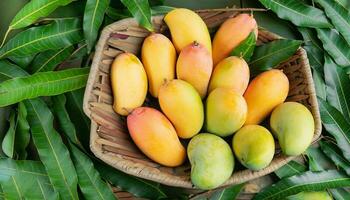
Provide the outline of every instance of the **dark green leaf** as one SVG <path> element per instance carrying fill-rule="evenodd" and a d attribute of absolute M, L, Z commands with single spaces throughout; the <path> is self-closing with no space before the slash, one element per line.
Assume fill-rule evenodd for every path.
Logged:
<path fill-rule="evenodd" d="M 28 73 L 21 68 L 5 60 L 0 60 L 0 83 L 7 80 L 11 79 L 15 77 L 20 77 L 28 75 L 26 74 Z"/>
<path fill-rule="evenodd" d="M 108 7 L 108 9 L 106 11 L 106 15 L 112 19 L 115 20 L 120 20 L 126 18 L 132 17 L 131 13 L 127 10 L 123 9 L 116 9 L 112 7 Z"/>
<path fill-rule="evenodd" d="M 268 70 L 276 66 L 280 63 L 286 60 L 292 56 L 300 46 L 302 43 L 302 41 L 294 40 L 288 40 L 280 39 L 282 40 L 277 40 L 263 45 L 255 48 L 254 53 L 249 64 L 251 71 L 252 74 L 256 75 L 261 72 L 264 71 Z"/>
<path fill-rule="evenodd" d="M 309 171 L 287 178 L 282 179 L 275 184 L 265 189 L 257 194 L 254 198 L 254 200 L 279 200 L 284 198 L 290 195 L 296 194 L 303 191 L 311 191 L 318 190 L 316 191 L 324 190 L 330 188 L 346 187 L 350 185 L 350 177 L 343 173 L 336 170 L 327 170 L 329 171 L 313 172 Z"/>
<path fill-rule="evenodd" d="M 67 149 L 65 145 L 64 145 L 60 136 L 53 127 L 53 116 L 49 109 L 46 105 L 43 100 L 38 98 L 24 101 L 28 112 L 28 116 L 27 118 L 29 122 L 34 143 L 38 151 L 40 158 L 44 165 L 51 181 L 55 189 L 60 195 L 62 199 L 78 199 L 77 188 L 77 175 Z"/>
<path fill-rule="evenodd" d="M 156 6 L 163 5 L 165 0 L 149 0 L 149 4 L 152 6 Z"/>
<path fill-rule="evenodd" d="M 259 0 L 265 7 L 270 9 L 276 13 L 280 18 L 291 21 L 293 23 L 298 26 L 304 27 L 321 28 L 328 28 L 332 26 L 328 21 L 323 11 L 311 6 L 309 6 L 300 1 L 280 0 Z"/>
<path fill-rule="evenodd" d="M 88 78 L 89 68 L 78 68 L 74 69 L 63 70 L 56 72 L 41 72 L 30 76 L 14 78 L 6 81 L 0 84 L 0 107 L 12 104 L 27 99 L 29 99 L 41 96 L 51 96 L 61 94 L 70 91 L 78 89 L 84 87 Z"/>
<path fill-rule="evenodd" d="M 288 163 L 274 172 L 280 179 L 296 175 L 297 174 L 301 173 L 306 171 L 306 167 L 302 164 L 293 160 Z"/>
<path fill-rule="evenodd" d="M 318 97 L 324 100 L 326 100 L 326 89 L 325 82 L 322 75 L 319 71 L 315 70 L 313 72 L 313 78 L 315 86 L 316 94 Z"/>
<path fill-rule="evenodd" d="M 318 49 L 318 50 L 323 52 L 322 42 L 318 39 L 317 34 L 315 30 L 315 29 L 308 28 L 302 27 L 297 27 L 298 31 L 301 33 L 304 40 L 305 44 L 309 46 L 313 46 Z"/>
<path fill-rule="evenodd" d="M 27 156 L 26 148 L 28 145 L 30 141 L 30 134 L 29 130 L 30 128 L 27 119 L 27 111 L 23 102 L 19 102 L 18 105 L 17 126 L 16 130 L 15 143 L 15 150 L 20 160 L 25 159 Z"/>
<path fill-rule="evenodd" d="M 11 57 L 7 58 L 9 59 L 17 65 L 24 69 L 28 69 L 27 68 L 33 60 L 36 55 L 34 53 L 33 55 L 29 55 L 24 57 Z"/>
<path fill-rule="evenodd" d="M 174 9 L 176 8 L 169 6 L 155 6 L 151 8 L 151 12 L 152 16 L 163 15 L 167 14 L 169 12 Z"/>
<path fill-rule="evenodd" d="M 313 191 L 309 192 L 301 192 L 297 194 L 290 196 L 287 197 L 286 200 L 313 200 L 311 199 L 318 200 L 332 200 L 332 197 L 327 193 L 329 192 L 323 191 Z"/>
<path fill-rule="evenodd" d="M 149 6 L 148 0 L 121 0 L 121 1 L 128 9 L 133 16 L 138 22 L 139 24 L 145 28 L 150 31 L 153 31 L 153 28 L 151 20 L 151 10 Z"/>
<path fill-rule="evenodd" d="M 229 200 L 236 199 L 236 198 L 239 194 L 244 185 L 245 184 L 240 184 L 238 185 L 234 185 L 230 187 L 216 191 L 213 193 L 209 199 L 210 200 Z"/>
<path fill-rule="evenodd" d="M 336 166 L 342 168 L 349 176 L 350 174 L 350 162 L 345 159 L 341 154 L 341 152 L 337 146 L 329 142 L 321 141 L 319 143 L 324 154 L 328 156 L 333 162 Z"/>
<path fill-rule="evenodd" d="M 8 130 L 2 142 L 2 149 L 6 156 L 7 156 L 11 158 L 15 157 L 14 156 L 14 152 L 15 138 L 16 127 L 15 112 L 12 111 L 10 115 L 10 120 L 9 118 L 10 125 Z"/>
<path fill-rule="evenodd" d="M 102 24 L 104 16 L 109 4 L 109 0 L 87 0 L 84 13 L 84 21 L 83 25 L 84 35 L 87 43 L 88 51 L 89 53 L 94 46 L 98 35 L 98 34 L 100 27 Z"/>
<path fill-rule="evenodd" d="M 245 40 L 243 41 L 235 48 L 233 50 L 231 53 L 231 56 L 235 56 L 242 57 L 245 61 L 249 62 L 251 57 L 253 54 L 256 44 L 256 37 L 254 33 L 255 32 L 251 32 Z"/>
<path fill-rule="evenodd" d="M 332 161 L 328 159 L 324 153 L 322 152 L 320 148 L 312 146 L 310 146 L 305 152 L 308 158 L 309 168 L 310 171 L 321 171 L 325 170 L 334 169 L 335 167 L 332 162 Z"/>
<path fill-rule="evenodd" d="M 51 50 L 43 52 L 37 55 L 34 60 L 29 70 L 31 74 L 33 74 L 39 72 L 53 71 L 55 68 L 70 56 L 74 49 L 74 47 L 72 46 L 68 46 L 58 50 Z"/>
<path fill-rule="evenodd" d="M 54 21 L 50 24 L 42 26 L 30 28 L 18 34 L 5 44 L 0 50 L 0 59 L 11 56 L 25 56 L 53 49 L 58 49 L 77 43 L 82 40 L 81 27 L 80 20 L 73 18 L 69 18 L 67 19 L 62 19 Z"/>
<path fill-rule="evenodd" d="M 350 192 L 342 188 L 337 188 L 339 189 L 332 189 L 328 191 L 330 191 L 332 195 L 335 200 L 346 200 L 350 199 Z"/>

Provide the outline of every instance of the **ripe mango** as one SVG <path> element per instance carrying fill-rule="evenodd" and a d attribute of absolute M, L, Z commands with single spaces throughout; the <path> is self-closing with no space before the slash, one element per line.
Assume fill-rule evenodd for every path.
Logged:
<path fill-rule="evenodd" d="M 201 99 L 199 95 L 193 86 L 186 82 L 178 79 L 175 79 L 162 85 L 160 89 L 158 98 L 161 109 L 163 112 L 173 124 L 179 137 L 182 138 L 190 138 L 197 134 L 201 129 L 203 125 L 204 119 L 204 114 L 203 105 Z"/>
<path fill-rule="evenodd" d="M 250 74 L 248 65 L 244 59 L 235 56 L 231 56 L 229 57 L 224 59 L 217 64 L 214 69 L 213 72 L 210 82 L 209 87 L 209 92 L 213 91 L 216 88 L 222 87 L 227 88 L 231 88 L 241 95 L 243 95 L 249 83 Z"/>
<path fill-rule="evenodd" d="M 284 102 L 288 94 L 289 88 L 289 82 L 287 77 L 281 70 L 273 69 L 262 73 L 253 79 L 249 85 L 244 95 L 246 101 L 248 106 L 248 113 L 247 118 L 245 124 L 258 124 L 264 120 L 272 111 L 276 106 Z"/>
<path fill-rule="evenodd" d="M 246 125 L 234 134 L 232 143 L 234 152 L 241 164 L 250 169 L 255 170 L 259 170 L 264 168 L 268 166 L 272 160 L 274 155 L 275 149 L 275 145 L 273 137 L 271 133 L 265 128 L 261 126 L 257 125 Z"/>
<path fill-rule="evenodd" d="M 177 61 L 176 68 L 177 78 L 185 81 L 191 84 L 198 92 L 203 99 L 206 95 L 208 86 L 212 71 L 213 65 L 211 55 L 207 49 L 203 45 L 196 42 L 194 42 L 189 45 L 183 48 L 179 56 Z"/>
<path fill-rule="evenodd" d="M 178 53 L 185 47 L 195 41 L 199 43 L 204 45 L 211 54 L 212 48 L 210 35 L 207 27 L 205 23 L 200 16 L 191 10 L 183 8 L 178 8 L 171 11 L 165 15 L 164 20 L 170 30 L 171 34 L 172 40 Z"/>
<path fill-rule="evenodd" d="M 219 136 L 224 137 L 228 136 L 232 134 L 242 127 L 245 122 L 247 114 L 247 105 L 242 95 L 237 93 L 233 89 L 225 88 L 215 88 L 209 95 L 206 101 L 206 130 L 211 133 L 215 134 Z"/>
<path fill-rule="evenodd" d="M 213 61 L 215 65 L 223 59 L 229 56 L 233 49 L 239 45 L 243 41 L 247 38 L 252 31 L 254 31 L 255 35 L 258 36 L 257 24 L 253 16 L 248 14 L 240 14 L 235 17 L 227 19 L 220 27 L 216 33 L 213 40 Z"/>
<path fill-rule="evenodd" d="M 136 56 L 131 53 L 122 53 L 116 57 L 112 64 L 111 69 L 111 83 L 114 97 L 114 101 L 113 108 L 118 114 L 126 116 L 134 109 L 141 106 L 146 98 L 147 90 L 147 78 L 146 73 L 142 64 Z"/>
<path fill-rule="evenodd" d="M 181 165 L 185 161 L 186 155 L 186 151 L 180 142 L 175 130 L 171 123 L 162 113 L 155 109 L 147 107 L 139 107 L 134 110 L 127 118 L 127 126 L 129 131 L 132 138 L 135 143 L 144 154 L 154 161 L 166 166 L 173 167 Z"/>
<path fill-rule="evenodd" d="M 286 197 L 286 200 L 333 200 L 333 198 L 327 193 L 329 192 L 323 191 L 312 191 L 310 192 L 301 192 L 297 194 L 290 196 Z"/>
<path fill-rule="evenodd" d="M 157 33 L 153 33 L 145 39 L 143 43 L 141 52 L 142 56 L 142 61 L 144 65 L 147 74 L 149 85 L 149 91 L 152 96 L 157 98 L 159 89 L 163 82 L 171 80 L 175 78 L 176 51 L 173 45 L 169 39 L 165 36 Z"/>
<path fill-rule="evenodd" d="M 270 118 L 270 124 L 273 134 L 277 137 L 282 150 L 285 155 L 296 156 L 302 154 L 308 147 L 311 144 L 314 133 L 315 128 L 314 121 L 313 117 L 310 111 L 303 105 L 299 103 L 295 102 L 286 102 L 276 107 L 273 111 Z"/>
<path fill-rule="evenodd" d="M 234 157 L 231 149 L 229 145 L 221 138 L 215 135 L 207 133 L 201 133 L 192 138 L 187 148 L 188 156 L 189 160 L 191 164 L 191 181 L 196 187 L 200 189 L 207 190 L 215 188 L 219 186 L 227 180 L 231 175 L 233 171 L 234 167 Z"/>

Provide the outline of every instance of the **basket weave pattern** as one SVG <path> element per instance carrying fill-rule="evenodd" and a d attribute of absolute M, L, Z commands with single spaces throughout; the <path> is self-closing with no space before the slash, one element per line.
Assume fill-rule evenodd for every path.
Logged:
<path fill-rule="evenodd" d="M 94 154 L 99 158 L 110 165 L 128 174 L 162 183 L 168 185 L 186 188 L 193 188 L 190 178 L 190 166 L 188 162 L 181 166 L 174 168 L 164 167 L 152 161 L 139 151 L 129 136 L 128 131 L 126 127 L 125 118 L 119 116 L 112 110 L 113 98 L 110 83 L 110 67 L 115 57 L 122 52 L 130 52 L 140 56 L 140 51 L 143 40 L 150 34 L 150 32 L 138 26 L 137 22 L 133 19 L 125 19 L 107 26 L 103 31 L 97 46 L 84 98 L 84 111 L 91 120 L 90 147 Z M 319 113 L 312 76 L 305 51 L 300 47 L 295 55 L 285 62 L 278 66 L 287 76 L 290 82 L 290 89 L 287 101 L 297 101 L 307 106 L 311 111 L 315 120 L 315 128 L 314 141 L 320 136 L 321 130 L 321 126 Z M 287 157 L 280 154 L 280 150 L 277 148 L 275 156 L 271 164 L 265 169 L 258 171 L 245 170 L 239 171 L 235 171 L 229 180 L 225 182 L 222 186 L 240 183 L 257 178 L 272 172 L 290 161 L 294 157 Z M 241 10 L 231 10 L 225 11 L 198 11 L 199 15 L 203 18 L 210 30 L 217 27 L 229 17 L 236 16 Z M 264 30 L 259 30 L 258 41 L 258 45 L 264 43 L 279 39 L 279 36 Z M 152 17 L 152 20 L 155 31 L 167 34 L 168 31 L 162 16 Z"/>

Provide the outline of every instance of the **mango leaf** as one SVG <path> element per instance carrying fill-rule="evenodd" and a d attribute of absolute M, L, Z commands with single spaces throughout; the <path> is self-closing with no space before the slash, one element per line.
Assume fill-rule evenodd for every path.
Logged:
<path fill-rule="evenodd" d="M 167 14 L 169 12 L 174 9 L 176 8 L 169 6 L 154 6 L 152 7 L 151 8 L 151 12 L 152 16 L 163 15 Z"/>
<path fill-rule="evenodd" d="M 87 43 L 88 51 L 89 53 L 91 50 L 94 46 L 98 35 L 99 29 L 102 24 L 104 16 L 109 4 L 109 0 L 87 0 L 84 13 L 84 21 L 83 25 L 84 35 Z"/>
<path fill-rule="evenodd" d="M 330 159 L 322 152 L 320 148 L 312 146 L 310 146 L 305 152 L 308 158 L 309 170 L 312 171 L 321 171 L 325 170 L 334 169 L 335 167 Z"/>
<path fill-rule="evenodd" d="M 88 78 L 89 68 L 76 68 L 54 72 L 43 72 L 32 75 L 31 76 L 15 78 L 8 80 L 0 84 L 0 107 L 3 106 L 10 105 L 14 103 L 19 102 L 25 99 L 29 99 L 41 96 L 51 96 L 60 94 L 77 89 L 84 87 Z"/>
<path fill-rule="evenodd" d="M 69 155 L 69 153 L 60 136 L 53 127 L 53 116 L 49 109 L 42 99 L 36 98 L 38 99 L 33 99 L 24 101 L 26 107 L 28 112 L 28 119 L 31 129 L 33 140 L 39 154 L 40 158 L 44 165 L 51 182 L 62 199 L 78 199 L 77 188 L 77 175 L 72 161 Z"/>
<path fill-rule="evenodd" d="M 124 9 L 117 9 L 110 6 L 109 6 L 106 11 L 106 15 L 112 19 L 115 20 L 120 20 L 126 18 L 132 17 L 131 13 L 128 10 Z"/>
<path fill-rule="evenodd" d="M 341 168 L 342 169 L 349 175 L 350 175 L 350 162 L 345 159 L 341 154 L 341 152 L 337 146 L 329 142 L 321 141 L 319 143 L 324 154 L 330 158 L 336 166 Z"/>
<path fill-rule="evenodd" d="M 145 28 L 150 31 L 153 31 L 153 28 L 151 20 L 151 10 L 149 6 L 148 0 L 121 0 L 122 3 L 126 6 L 133 16 L 138 22 L 139 24 Z"/>
<path fill-rule="evenodd" d="M 156 6 L 163 5 L 165 1 L 166 0 L 149 0 L 149 4 L 152 6 Z"/>
<path fill-rule="evenodd" d="M 0 83 L 9 79 L 11 79 L 15 77 L 20 77 L 28 75 L 26 74 L 28 73 L 19 67 L 13 64 L 8 61 L 4 60 L 0 60 Z"/>
<path fill-rule="evenodd" d="M 287 196 L 299 193 L 300 192 L 305 191 L 324 190 L 330 188 L 346 187 L 350 185 L 350 179 L 347 175 L 342 172 L 335 170 L 326 170 L 328 171 L 315 172 L 309 171 L 287 178 L 281 180 L 269 187 L 258 193 L 253 199 L 256 200 L 277 200 L 285 198 Z"/>
<path fill-rule="evenodd" d="M 311 191 L 309 192 L 301 192 L 297 194 L 290 196 L 286 197 L 286 200 L 299 200 L 306 199 L 315 199 L 332 200 L 332 198 L 328 193 L 327 191 Z"/>
<path fill-rule="evenodd" d="M 339 148 L 340 148 L 345 158 L 349 161 L 350 161 L 350 125 L 338 110 L 329 104 L 325 101 L 319 98 L 318 97 L 319 106 L 322 122 L 325 128 L 335 139 Z"/>
<path fill-rule="evenodd" d="M 259 73 L 270 69 L 276 66 L 280 63 L 286 60 L 292 56 L 295 53 L 302 43 L 302 41 L 294 40 L 280 39 L 282 40 L 277 40 L 263 45 L 255 48 L 254 53 L 251 59 L 249 64 L 251 71 L 252 75 L 256 75 Z"/>
<path fill-rule="evenodd" d="M 253 54 L 256 44 L 256 37 L 254 33 L 255 32 L 251 32 L 245 40 L 243 41 L 235 48 L 233 50 L 231 53 L 231 57 L 232 56 L 242 57 L 245 61 L 249 62 L 251 57 Z"/>
<path fill-rule="evenodd" d="M 304 172 L 307 170 L 305 166 L 302 164 L 296 161 L 292 160 L 285 165 L 274 172 L 280 179 L 296 175 L 297 174 Z"/>
<path fill-rule="evenodd" d="M 23 102 L 19 102 L 18 105 L 17 124 L 15 140 L 15 150 L 18 156 L 18 158 L 19 160 L 26 159 L 27 155 L 26 149 L 29 144 L 30 140 L 30 134 L 29 130 L 30 128 L 27 119 L 27 111 Z"/>
<path fill-rule="evenodd" d="M 315 29 L 317 30 L 317 34 L 319 38 L 323 43 L 323 47 L 335 61 L 336 63 L 342 67 L 345 67 L 350 66 L 350 51 L 347 50 L 350 49 L 350 45 L 344 40 L 344 38 L 339 35 L 335 30 L 325 29 Z"/>
<path fill-rule="evenodd" d="M 11 158 L 15 157 L 14 156 L 14 152 L 15 138 L 16 127 L 15 112 L 12 111 L 10 115 L 10 117 L 9 121 L 10 125 L 8 130 L 2 142 L 2 149 L 6 156 L 7 156 Z"/>
<path fill-rule="evenodd" d="M 75 18 L 70 18 L 64 19 L 55 20 L 51 23 L 47 25 L 36 27 L 30 28 L 18 34 L 6 43 L 0 50 L 0 59 L 11 56 L 25 56 L 53 49 L 59 49 L 79 42 L 82 40 L 81 27 L 79 19 Z"/>
<path fill-rule="evenodd" d="M 319 3 L 324 9 L 327 16 L 332 22 L 332 23 L 348 43 L 350 46 L 350 14 L 349 10 L 344 7 L 344 6 L 340 4 L 339 0 L 316 0 L 315 2 Z"/>
<path fill-rule="evenodd" d="M 322 75 L 319 71 L 315 70 L 313 72 L 313 78 L 315 86 L 316 94 L 318 97 L 324 100 L 326 100 L 326 90 L 325 81 Z"/>
<path fill-rule="evenodd" d="M 9 59 L 17 65 L 24 69 L 28 69 L 27 68 L 34 59 L 34 57 L 37 55 L 35 54 L 26 56 L 22 57 L 18 57 L 14 56 L 7 58 Z"/>
<path fill-rule="evenodd" d="M 245 184 L 237 184 L 239 185 L 234 185 L 230 187 L 216 191 L 210 196 L 209 200 L 229 200 L 236 199 L 236 198 L 239 194 L 244 185 Z"/>
<path fill-rule="evenodd" d="M 56 67 L 70 56 L 74 49 L 74 47 L 72 46 L 68 46 L 58 50 L 51 50 L 43 52 L 37 55 L 34 60 L 30 68 L 29 69 L 30 73 L 33 74 L 39 72 L 53 71 Z"/>
<path fill-rule="evenodd" d="M 280 18 L 291 21 L 295 25 L 303 27 L 320 28 L 328 28 L 332 27 L 332 26 L 327 19 L 323 11 L 314 7 L 309 6 L 301 1 L 279 0 L 259 0 L 266 8 L 270 9 L 276 13 Z"/>
<path fill-rule="evenodd" d="M 331 189 L 329 190 L 335 200 L 346 200 L 350 199 L 350 192 L 347 190 L 343 188 L 338 188 L 336 189 Z"/>

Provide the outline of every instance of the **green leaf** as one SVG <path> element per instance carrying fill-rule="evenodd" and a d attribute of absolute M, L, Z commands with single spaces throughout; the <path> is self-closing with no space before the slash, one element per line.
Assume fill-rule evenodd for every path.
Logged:
<path fill-rule="evenodd" d="M 210 200 L 229 200 L 236 199 L 236 198 L 239 194 L 244 185 L 245 184 L 237 184 L 239 185 L 234 185 L 230 187 L 219 190 L 214 192 L 209 199 Z"/>
<path fill-rule="evenodd" d="M 39 18 L 47 16 L 58 7 L 60 6 L 64 6 L 72 2 L 72 0 L 33 0 L 28 3 L 19 11 L 11 22 L 9 29 L 16 29 L 25 27 L 34 23 Z"/>
<path fill-rule="evenodd" d="M 19 77 L 26 76 L 28 73 L 21 68 L 5 60 L 0 60 L 0 83 L 7 80 L 11 79 L 15 77 Z"/>
<path fill-rule="evenodd" d="M 310 192 L 301 192 L 297 194 L 290 196 L 286 197 L 286 200 L 309 200 L 313 199 L 318 200 L 322 199 L 323 200 L 332 200 L 332 198 L 328 193 L 327 191 L 312 191 Z"/>
<path fill-rule="evenodd" d="M 318 49 L 318 50 L 323 52 L 322 42 L 318 39 L 315 29 L 302 27 L 297 27 L 298 30 L 301 34 L 304 40 L 305 44 L 309 46 L 313 46 Z"/>
<path fill-rule="evenodd" d="M 58 50 L 51 50 L 43 52 L 37 55 L 34 60 L 29 70 L 31 74 L 33 74 L 39 72 L 53 71 L 55 68 L 70 56 L 74 49 L 74 47 L 72 46 L 68 46 Z"/>
<path fill-rule="evenodd" d="M 26 107 L 28 112 L 28 119 L 31 129 L 33 140 L 39 154 L 41 160 L 45 167 L 51 182 L 62 199 L 78 199 L 77 188 L 77 175 L 67 149 L 60 136 L 53 127 L 53 115 L 42 99 L 37 98 L 37 99 L 28 100 L 24 101 Z"/>
<path fill-rule="evenodd" d="M 301 164 L 298 162 L 293 160 L 285 164 L 285 165 L 274 172 L 280 179 L 296 175 L 297 174 L 301 173 L 306 171 L 306 167 L 302 164 Z"/>
<path fill-rule="evenodd" d="M 243 41 L 235 48 L 233 50 L 231 53 L 231 56 L 235 56 L 242 57 L 245 61 L 249 62 L 251 57 L 253 54 L 256 44 L 256 37 L 254 33 L 255 32 L 251 32 L 245 40 Z"/>
<path fill-rule="evenodd" d="M 315 86 L 316 94 L 318 97 L 324 100 L 326 100 L 326 90 L 325 81 L 322 74 L 319 71 L 315 70 L 313 72 L 313 78 Z"/>
<path fill-rule="evenodd" d="M 342 188 L 339 188 L 335 189 L 328 190 L 330 191 L 332 195 L 335 200 L 346 200 L 350 199 L 350 192 Z"/>
<path fill-rule="evenodd" d="M 308 5 L 300 1 L 280 0 L 259 0 L 265 7 L 270 9 L 276 13 L 280 18 L 291 21 L 295 25 L 303 27 L 320 28 L 328 28 L 332 27 L 332 26 L 327 19 L 323 11 L 316 8 Z"/>
<path fill-rule="evenodd" d="M 27 155 L 26 148 L 29 144 L 30 140 L 30 134 L 29 130 L 30 128 L 27 119 L 27 111 L 23 102 L 19 102 L 18 105 L 17 126 L 16 130 L 15 143 L 15 150 L 18 156 L 18 159 L 23 160 L 21 159 L 26 159 Z"/>
<path fill-rule="evenodd" d="M 9 118 L 10 126 L 2 142 L 2 149 L 6 156 L 7 156 L 11 158 L 15 157 L 14 156 L 14 152 L 15 138 L 16 127 L 15 112 L 12 111 L 10 115 L 10 120 Z"/>
<path fill-rule="evenodd" d="M 80 42 L 82 39 L 80 20 L 76 18 L 70 18 L 66 19 L 55 20 L 51 23 L 47 25 L 36 27 L 31 28 L 19 33 L 5 44 L 0 50 L 0 59 L 11 56 L 25 56 L 53 49 L 58 49 Z"/>
<path fill-rule="evenodd" d="M 35 54 L 31 55 L 30 55 L 22 57 L 15 57 L 15 56 L 7 58 L 9 59 L 17 65 L 24 69 L 28 69 L 27 68 L 34 59 L 34 58 L 36 55 Z"/>
<path fill-rule="evenodd" d="M 350 46 L 350 14 L 349 10 L 344 7 L 344 6 L 340 4 L 339 0 L 316 0 L 315 2 L 319 3 L 324 9 L 327 16 L 332 22 L 335 27 L 340 33 L 348 43 Z"/>
<path fill-rule="evenodd" d="M 106 15 L 112 19 L 115 20 L 120 20 L 126 18 L 132 17 L 131 13 L 127 10 L 123 9 L 116 9 L 112 7 L 108 7 L 106 11 Z"/>
<path fill-rule="evenodd" d="M 87 43 L 88 51 L 89 53 L 91 50 L 94 46 L 98 35 L 99 29 L 102 24 L 104 16 L 109 4 L 109 0 L 87 0 L 84 13 L 84 21 L 83 25 L 84 35 Z"/>
<path fill-rule="evenodd" d="M 338 110 L 329 104 L 325 101 L 319 98 L 318 97 L 319 106 L 322 122 L 325 128 L 336 140 L 338 147 L 341 149 L 344 156 L 349 162 L 350 160 L 350 125 Z"/>
<path fill-rule="evenodd" d="M 329 160 L 326 156 L 321 150 L 320 148 L 312 146 L 310 146 L 305 152 L 308 158 L 309 168 L 310 171 L 321 171 L 325 170 L 334 169 L 334 166 L 331 160 Z"/>
<path fill-rule="evenodd" d="M 174 9 L 176 8 L 169 6 L 154 6 L 151 8 L 151 12 L 152 16 L 163 15 L 164 15 L 173 10 Z"/>
<path fill-rule="evenodd" d="M 41 96 L 51 96 L 61 94 L 70 91 L 78 89 L 84 87 L 88 78 L 89 68 L 76 68 L 54 72 L 41 72 L 30 76 L 14 78 L 6 81 L 0 84 L 0 107 L 12 104 L 27 99 L 29 99 Z"/>
<path fill-rule="evenodd" d="M 90 200 L 99 200 L 97 199 L 103 200 L 107 199 L 114 200 L 115 198 L 113 193 L 111 189 L 101 178 L 97 170 L 95 169 L 93 164 L 89 158 L 76 147 L 71 143 L 71 153 L 73 160 L 77 173 L 79 186 L 83 194 L 85 199 Z"/>
<path fill-rule="evenodd" d="M 341 154 L 341 152 L 337 146 L 329 142 L 321 141 L 319 143 L 324 154 L 330 158 L 336 166 L 342 168 L 349 176 L 350 174 L 350 162 L 345 159 Z"/>
<path fill-rule="evenodd" d="M 347 43 L 335 30 L 325 29 L 315 29 L 317 30 L 317 34 L 319 38 L 323 43 L 323 47 L 335 61 L 339 66 L 345 67 L 350 66 L 350 51 L 347 50 L 350 49 L 350 47 Z"/>
<path fill-rule="evenodd" d="M 138 22 L 139 24 L 145 28 L 150 31 L 153 31 L 153 28 L 151 20 L 151 10 L 149 6 L 148 0 L 121 0 L 121 1 L 128 9 L 133 16 Z"/>
<path fill-rule="evenodd" d="M 282 179 L 273 185 L 265 189 L 257 194 L 253 199 L 256 200 L 277 200 L 282 199 L 290 195 L 296 194 L 303 191 L 326 190 L 324 189 L 332 188 L 345 187 L 350 185 L 350 177 L 343 173 L 336 170 L 327 170 L 329 171 L 313 172 L 309 171 L 287 178 Z"/>
<path fill-rule="evenodd" d="M 302 43 L 302 41 L 294 40 L 280 39 L 282 40 L 277 40 L 263 45 L 255 48 L 254 53 L 251 59 L 249 64 L 251 71 L 252 74 L 256 75 L 261 72 L 264 71 L 268 70 L 276 66 L 280 63 L 286 60 L 292 56 L 295 53 Z"/>

